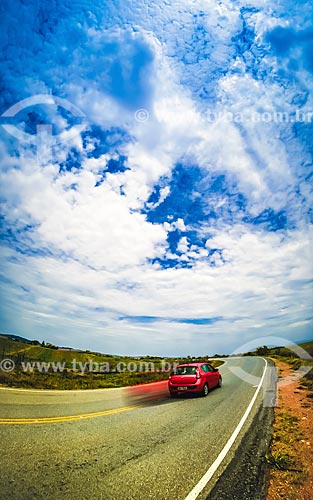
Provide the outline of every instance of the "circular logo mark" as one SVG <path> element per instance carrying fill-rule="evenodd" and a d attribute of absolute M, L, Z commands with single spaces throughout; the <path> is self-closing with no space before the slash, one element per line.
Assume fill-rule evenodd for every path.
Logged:
<path fill-rule="evenodd" d="M 7 359 L 3 359 L 0 363 L 0 370 L 1 370 L 5 372 L 11 372 L 14 370 L 15 366 L 15 364 L 13 360 L 8 358 Z"/>
<path fill-rule="evenodd" d="M 313 360 L 309 353 L 300 346 L 289 341 L 289 340 L 279 337 L 269 336 L 267 337 L 257 338 L 249 342 L 242 345 L 233 352 L 232 356 L 241 355 L 251 351 L 262 345 L 285 346 L 299 358 L 304 359 Z M 312 370 L 310 366 L 300 366 L 292 375 L 281 378 L 278 379 L 278 386 L 286 386 L 294 382 L 299 380 Z M 229 366 L 229 370 L 242 380 L 251 384 L 252 385 L 258 385 L 260 378 L 244 370 L 239 366 Z"/>
<path fill-rule="evenodd" d="M 142 108 L 143 109 L 138 109 L 135 113 L 135 118 L 138 122 L 143 123 L 149 120 L 150 116 L 149 112 L 147 110 Z"/>
<path fill-rule="evenodd" d="M 39 94 L 20 101 L 12 106 L 0 116 L 3 128 L 11 135 L 20 141 L 36 145 L 40 144 L 40 137 L 48 135 L 53 138 L 53 144 L 59 144 L 62 142 L 67 141 L 79 134 L 81 128 L 81 124 L 85 118 L 85 114 L 76 106 L 65 99 L 56 96 L 45 94 Z M 81 119 L 81 123 L 79 125 L 75 125 L 65 134 L 61 134 L 52 135 L 52 124 L 37 125 L 36 134 L 30 134 L 23 131 L 14 125 L 10 124 L 10 120 L 16 116 L 21 111 L 31 106 L 44 104 L 45 105 L 53 105 L 64 109 L 71 113 L 73 116 Z M 4 122 L 7 118 L 7 123 Z"/>

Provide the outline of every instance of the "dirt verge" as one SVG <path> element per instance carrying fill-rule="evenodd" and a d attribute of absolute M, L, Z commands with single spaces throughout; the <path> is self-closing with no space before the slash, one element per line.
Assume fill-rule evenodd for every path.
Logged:
<path fill-rule="evenodd" d="M 312 437 L 313 422 L 312 413 L 312 392 L 300 380 L 278 389 L 278 405 L 275 409 L 275 415 L 271 447 L 268 456 L 270 483 L 266 500 L 311 500 L 313 496 Z M 294 369 L 289 365 L 281 361 L 274 360 L 280 377 L 285 377 L 293 373 Z"/>

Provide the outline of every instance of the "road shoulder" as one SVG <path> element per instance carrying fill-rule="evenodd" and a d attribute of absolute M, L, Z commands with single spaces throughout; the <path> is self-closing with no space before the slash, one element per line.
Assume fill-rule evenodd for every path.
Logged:
<path fill-rule="evenodd" d="M 313 427 L 312 408 L 312 392 L 300 380 L 288 385 L 279 387 L 278 394 L 278 405 L 275 409 L 274 433 L 269 456 L 270 468 L 269 473 L 270 479 L 267 500 L 293 500 L 313 498 L 313 471 L 311 466 L 312 460 L 312 431 Z M 275 360 L 276 366 L 279 371 L 279 377 L 289 377 L 294 371 L 291 366 L 283 362 Z"/>
<path fill-rule="evenodd" d="M 265 476 L 266 476 L 266 456 L 270 443 L 272 432 L 273 408 L 264 408 L 262 407 L 255 416 L 250 429 L 246 434 L 237 450 L 233 459 L 224 473 L 218 481 L 208 497 L 208 500 L 247 500 L 265 500 L 267 487 Z"/>

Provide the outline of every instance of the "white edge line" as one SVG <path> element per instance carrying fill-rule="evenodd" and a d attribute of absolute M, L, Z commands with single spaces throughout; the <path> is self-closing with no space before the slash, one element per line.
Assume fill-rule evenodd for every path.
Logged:
<path fill-rule="evenodd" d="M 265 362 L 265 365 L 262 377 L 251 401 L 239 423 L 233 433 L 224 447 L 216 459 L 194 488 L 190 492 L 184 500 L 195 500 L 210 480 L 224 459 L 234 443 L 237 437 L 249 415 L 251 411 L 260 390 L 262 386 L 268 364 L 266 359 L 262 358 Z"/>

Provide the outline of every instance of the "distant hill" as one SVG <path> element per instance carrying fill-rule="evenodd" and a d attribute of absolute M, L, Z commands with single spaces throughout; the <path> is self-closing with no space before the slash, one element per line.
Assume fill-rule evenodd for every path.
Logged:
<path fill-rule="evenodd" d="M 254 350 L 249 352 L 243 353 L 245 356 L 249 355 L 256 356 L 254 355 L 261 356 L 269 356 L 273 355 L 280 356 L 288 358 L 299 358 L 299 356 L 294 352 L 292 344 L 290 345 L 274 347 L 269 347 L 265 345 L 259 347 Z M 308 354 L 313 358 L 313 341 L 305 341 L 295 345 L 297 345 L 300 347 Z M 303 358 L 307 357 L 304 354 Z"/>
<path fill-rule="evenodd" d="M 292 346 L 291 345 L 289 350 L 288 345 L 287 346 L 277 347 L 271 348 L 270 350 L 272 354 L 276 354 L 281 356 L 290 357 L 297 357 L 297 354 L 293 352 Z M 303 342 L 296 345 L 298 345 L 312 357 L 313 357 L 313 341 L 306 341 L 308 342 Z"/>
<path fill-rule="evenodd" d="M 34 361 L 55 362 L 66 362 L 69 366 L 73 359 L 75 359 L 79 362 L 85 363 L 91 360 L 92 361 L 98 363 L 108 362 L 117 359 L 125 359 L 125 358 L 102 354 L 98 352 L 84 351 L 77 349 L 73 349 L 69 347 L 59 347 L 49 343 L 41 343 L 37 340 L 30 340 L 20 336 L 4 334 L 0 334 L 0 354 L 3 358 L 6 355 Z"/>
<path fill-rule="evenodd" d="M 22 342 L 28 344 L 32 344 L 33 342 L 37 342 L 39 345 L 39 341 L 32 341 L 23 337 L 16 335 L 10 334 L 6 334 L 0 333 L 0 337 L 2 337 L 14 340 L 15 341 Z"/>

